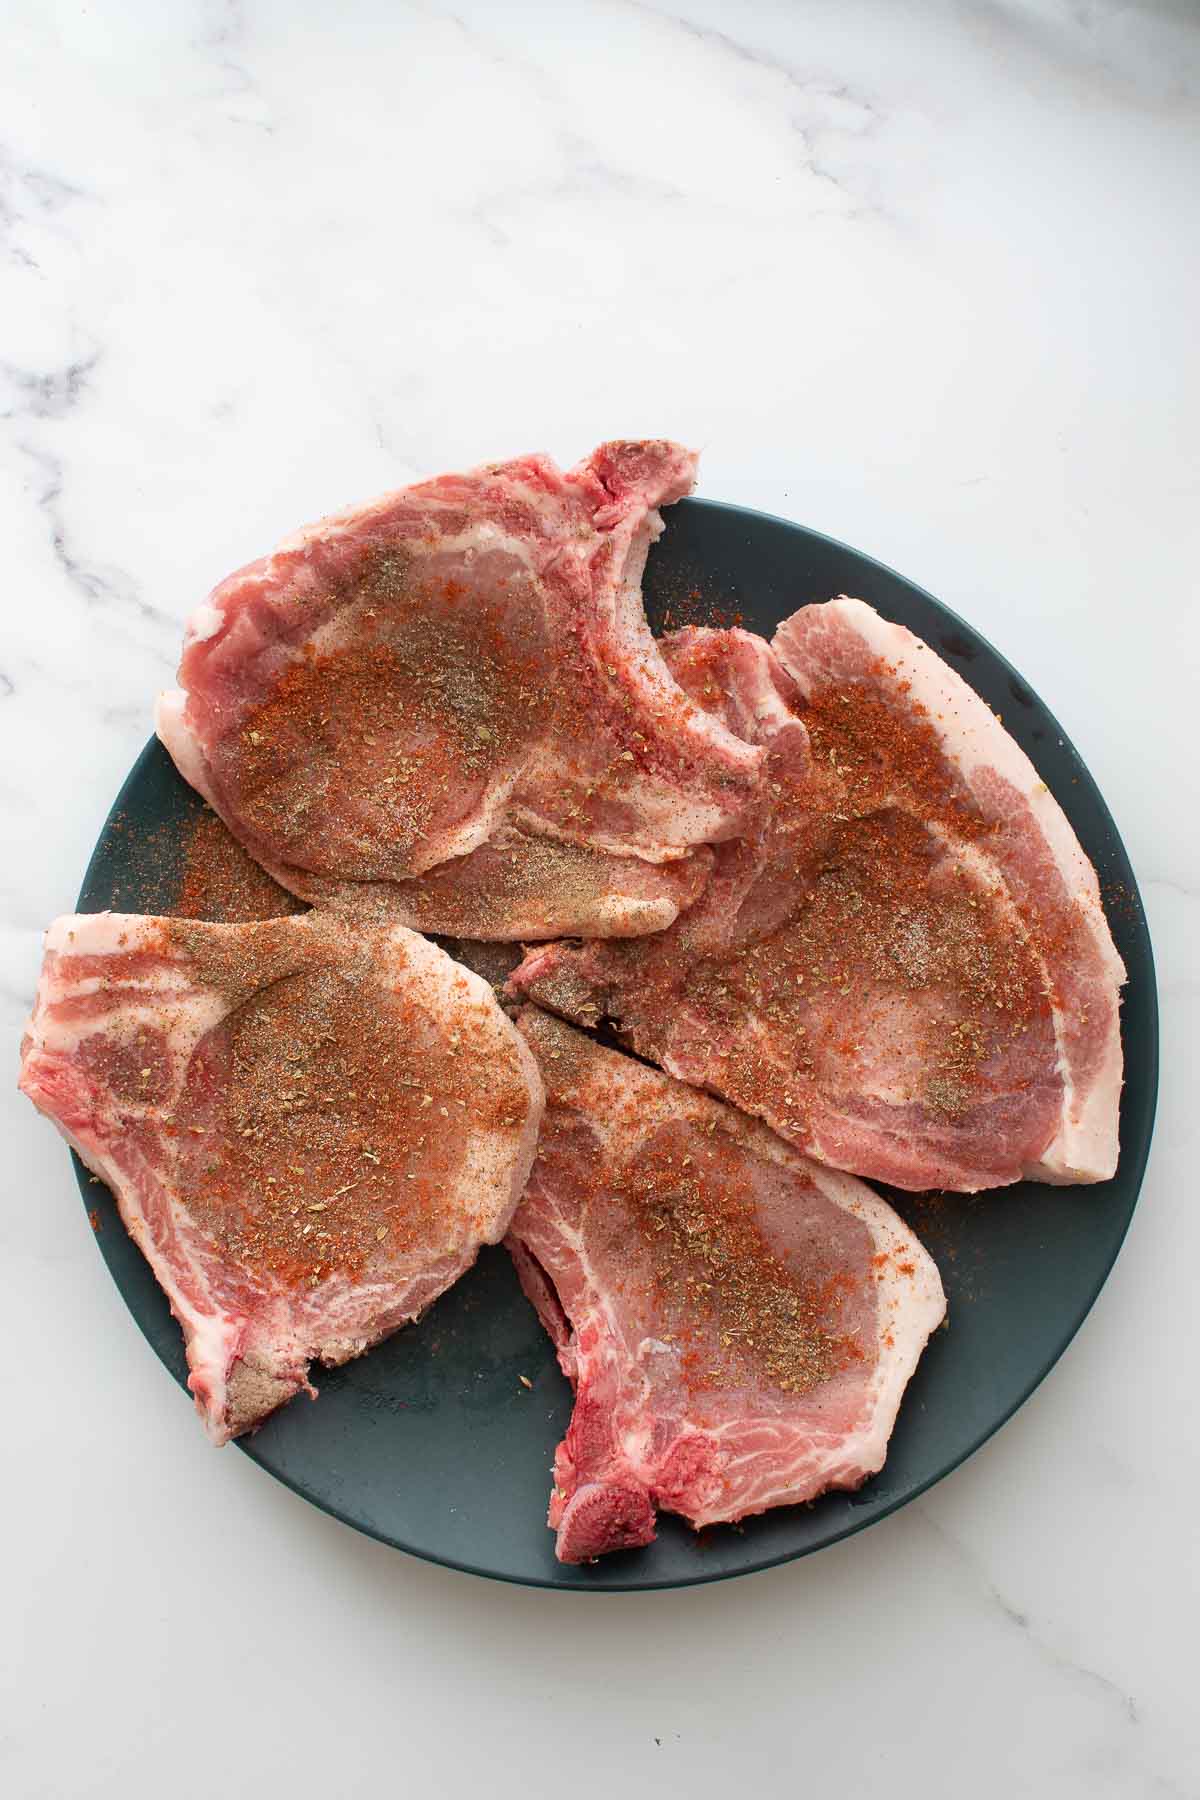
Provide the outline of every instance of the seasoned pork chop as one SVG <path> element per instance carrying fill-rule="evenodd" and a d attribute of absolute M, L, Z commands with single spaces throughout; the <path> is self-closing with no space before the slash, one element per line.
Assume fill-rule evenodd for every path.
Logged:
<path fill-rule="evenodd" d="M 799 1147 L 832 1166 L 913 1189 L 939 1186 L 970 1191 L 1029 1178 L 1104 1180 L 1115 1168 L 1120 1065 L 1117 993 L 1123 974 L 1099 904 L 1095 876 L 1058 807 L 990 710 L 925 645 L 855 601 L 805 608 L 779 630 L 780 655 L 746 632 L 683 631 L 663 649 L 684 688 L 768 753 L 765 806 L 756 829 L 720 849 L 706 892 L 670 930 L 644 943 L 560 945 L 529 953 L 511 988 L 585 1024 L 607 1015 L 637 1052 L 757 1114 Z"/>
<path fill-rule="evenodd" d="M 693 893 L 707 870 L 630 870 L 629 859 L 662 866 L 738 831 L 756 789 L 761 753 L 687 698 L 672 679 L 644 620 L 639 584 L 648 546 L 662 528 L 657 508 L 691 489 L 696 458 L 673 443 L 606 444 L 566 477 L 547 458 L 530 457 L 424 483 L 315 525 L 221 584 L 190 621 L 176 690 L 159 701 L 158 732 L 178 765 L 264 867 L 304 899 L 322 899 L 356 884 L 397 884 L 397 916 L 429 930 L 460 931 L 465 906 L 475 938 L 657 929 Z M 506 881 L 492 883 L 492 861 L 471 865 L 505 828 Z M 546 876 L 547 841 L 577 850 L 564 880 Z M 604 856 L 613 858 L 609 905 Z"/>
<path fill-rule="evenodd" d="M 21 1087 L 115 1194 L 125 1224 L 148 1260 L 184 1331 L 192 1391 L 202 1420 L 217 1444 L 254 1427 L 308 1382 L 309 1363 L 341 1364 L 417 1316 L 473 1262 L 481 1244 L 503 1237 L 531 1166 L 542 1107 L 542 1087 L 534 1061 L 485 982 L 406 929 L 350 933 L 338 920 L 314 914 L 255 924 L 220 925 L 102 913 L 61 919 L 50 928 L 36 1005 L 24 1040 Z"/>
<path fill-rule="evenodd" d="M 697 1528 L 811 1498 L 832 1487 L 853 1488 L 882 1466 L 903 1391 L 946 1305 L 936 1267 L 896 1214 L 859 1182 L 811 1163 L 759 1123 L 601 1045 L 532 1007 L 519 1020 L 543 1072 L 548 1099 L 536 1163 L 508 1240 L 524 1287 L 549 1331 L 577 1397 L 570 1428 L 556 1455 L 549 1517 L 561 1561 L 576 1562 L 652 1541 L 658 1507 L 680 1513 Z"/>
<path fill-rule="evenodd" d="M 908 810 L 964 860 L 975 860 L 981 880 L 1002 894 L 1040 968 L 1054 1033 L 1053 1079 L 1056 1099 L 1052 1130 L 1036 1159 L 1026 1159 L 1021 1173 L 1050 1182 L 1096 1181 L 1112 1177 L 1118 1158 L 1118 1107 L 1123 1074 L 1118 995 L 1126 975 L 1104 915 L 1096 873 L 1061 809 L 1029 760 L 984 701 L 922 641 L 902 626 L 886 621 L 862 601 L 841 597 L 824 605 L 804 607 L 778 628 L 773 647 L 803 696 L 810 734 L 818 717 L 827 723 L 814 749 L 845 747 L 849 764 L 841 771 L 847 802 L 856 809 L 891 804 Z M 853 714 L 863 708 L 851 732 L 828 724 L 837 709 Z M 883 739 L 872 739 L 872 713 L 883 727 Z"/>

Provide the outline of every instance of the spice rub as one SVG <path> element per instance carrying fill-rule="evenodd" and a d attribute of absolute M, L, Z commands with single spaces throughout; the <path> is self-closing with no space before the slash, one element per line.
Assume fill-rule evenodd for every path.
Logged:
<path fill-rule="evenodd" d="M 527 1049 L 483 982 L 424 939 L 402 929 L 351 931 L 333 915 L 314 914 L 235 926 L 107 914 L 68 918 L 51 927 L 39 996 L 23 1051 L 22 1086 L 109 1186 L 183 1327 L 197 1407 L 216 1442 L 253 1426 L 307 1382 L 309 1362 L 341 1363 L 417 1315 L 506 1229 L 532 1160 L 542 1102 L 541 1083 Z"/>
<path fill-rule="evenodd" d="M 360 584 L 367 594 L 348 605 L 284 667 L 260 701 L 246 709 L 241 728 L 222 739 L 210 762 L 219 791 L 238 800 L 238 815 L 250 841 L 277 862 L 348 881 L 402 880 L 473 844 L 476 814 L 487 818 L 509 774 L 548 724 L 553 695 L 540 676 L 548 650 L 536 598 L 515 562 L 491 574 L 487 593 L 471 592 L 468 606 L 461 581 L 425 574 L 397 587 L 385 609 L 372 581 L 375 552 L 365 554 Z"/>
<path fill-rule="evenodd" d="M 485 845 L 410 881 L 339 886 L 330 901 L 350 914 L 395 922 L 440 935 L 464 935 L 485 942 L 541 941 L 567 933 L 609 937 L 638 937 L 667 927 L 701 893 L 712 864 L 711 852 L 703 847 L 666 863 L 652 864 L 631 856 L 618 856 L 503 824 Z"/>
<path fill-rule="evenodd" d="M 182 835 L 182 864 L 176 888 L 163 912 L 185 918 L 216 923 L 243 923 L 287 916 L 303 911 L 304 904 L 280 885 L 244 850 L 217 815 L 206 809 L 184 827 Z"/>
<path fill-rule="evenodd" d="M 334 1273 L 356 1282 L 400 1256 L 439 1255 L 463 1221 L 464 1198 L 458 1186 L 468 1142 L 463 1119 L 469 1110 L 473 1129 L 504 1132 L 522 1124 L 529 1097 L 515 1065 L 487 1069 L 463 1039 L 468 1017 L 451 1034 L 424 1001 L 380 984 L 370 941 L 360 955 L 280 979 L 245 1001 L 196 1047 L 181 1097 L 179 1192 L 194 1221 L 234 1260 L 313 1287 Z M 466 1223 L 484 1227 L 483 1209 L 467 1202 Z"/>
<path fill-rule="evenodd" d="M 739 829 L 757 789 L 760 754 L 694 702 L 671 678 L 643 617 L 639 588 L 642 560 L 661 523 L 655 508 L 690 488 L 696 459 L 676 445 L 654 441 L 604 446 L 568 477 L 543 458 L 528 458 L 422 484 L 313 527 L 218 587 L 190 624 L 177 690 L 160 698 L 157 729 L 180 769 L 268 871 L 304 900 L 344 899 L 354 887 L 412 883 L 437 871 L 437 888 L 400 895 L 394 915 L 429 928 L 509 939 L 561 930 L 632 932 L 659 929 L 694 891 L 705 861 L 693 858 L 680 880 L 658 870 Z M 503 832 L 502 881 L 482 881 L 470 855 L 498 843 Z M 492 892 L 488 918 L 470 924 L 485 886 Z"/>
<path fill-rule="evenodd" d="M 511 987 L 587 1024 L 607 1017 L 632 1047 L 680 1076 L 730 1098 L 824 1161 L 901 1186 L 975 1188 L 1014 1180 L 1039 1162 L 1054 1134 L 1062 1103 L 1053 979 L 1046 972 L 1054 933 L 1032 933 L 996 855 L 999 828 L 948 758 L 929 718 L 898 705 L 883 683 L 851 678 L 801 693 L 766 644 L 743 633 L 683 632 L 664 649 L 691 694 L 755 735 L 767 753 L 764 806 L 756 828 L 738 845 L 721 847 L 706 894 L 670 930 L 645 943 L 565 945 L 530 953 Z"/>
<path fill-rule="evenodd" d="M 741 1389 L 758 1381 L 785 1394 L 805 1395 L 866 1355 L 862 1338 L 873 1335 L 873 1294 L 846 1276 L 839 1257 L 853 1254 L 858 1231 L 829 1206 L 824 1231 L 806 1230 L 802 1258 L 791 1245 L 781 1254 L 771 1247 L 769 1232 L 797 1199 L 801 1214 L 812 1205 L 805 1176 L 748 1159 L 744 1146 L 711 1118 L 704 1122 L 671 1121 L 641 1139 L 636 1157 L 626 1163 L 612 1201 L 624 1200 L 650 1273 L 650 1298 L 656 1317 L 672 1328 L 657 1330 L 678 1352 L 681 1377 L 694 1396 L 714 1388 Z"/>
<path fill-rule="evenodd" d="M 668 1507 L 700 1525 L 811 1497 L 832 1485 L 855 1485 L 881 1464 L 903 1385 L 945 1307 L 936 1269 L 896 1215 L 859 1183 L 811 1164 L 762 1126 L 530 1008 L 518 1020 L 544 1072 L 548 1100 L 537 1160 L 509 1238 L 518 1271 L 576 1387 L 575 1416 L 556 1457 L 550 1515 L 562 1560 L 577 1561 L 652 1538 L 656 1507 Z"/>

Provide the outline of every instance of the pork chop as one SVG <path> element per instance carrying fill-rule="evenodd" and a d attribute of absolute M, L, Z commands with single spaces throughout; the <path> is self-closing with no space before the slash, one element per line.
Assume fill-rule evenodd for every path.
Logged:
<path fill-rule="evenodd" d="M 571 1425 L 556 1454 L 549 1517 L 560 1560 L 575 1563 L 653 1540 L 658 1507 L 681 1514 L 697 1528 L 813 1498 L 830 1488 L 854 1488 L 882 1466 L 903 1391 L 946 1306 L 937 1268 L 900 1218 L 862 1183 L 808 1161 L 760 1123 L 594 1041 L 533 1007 L 518 1019 L 543 1072 L 548 1098 L 536 1162 L 508 1240 L 523 1285 L 547 1327 L 576 1396 Z"/>
<path fill-rule="evenodd" d="M 936 835 L 976 861 L 983 880 L 1002 890 L 1040 967 L 1053 1021 L 1056 1100 L 1052 1130 L 1035 1161 L 1026 1159 L 1022 1172 L 1036 1179 L 1061 1183 L 1106 1180 L 1115 1172 L 1118 1155 L 1118 1113 L 1123 1067 L 1118 1003 L 1126 974 L 1104 914 L 1096 872 L 1045 782 L 987 704 L 932 649 L 904 627 L 885 620 L 864 602 L 843 596 L 826 604 L 802 608 L 777 629 L 773 649 L 801 692 L 810 733 L 821 730 L 816 753 L 846 751 L 850 764 L 841 771 L 850 805 L 903 805 Z M 859 710 L 853 733 L 830 727 L 835 713 Z M 877 718 L 885 735 L 872 739 L 871 719 Z"/>
<path fill-rule="evenodd" d="M 905 1187 L 974 1190 L 1031 1178 L 1074 1181 L 1107 1179 L 1115 1166 L 1120 1063 L 1117 993 L 1123 974 L 1100 907 L 1095 876 L 1058 807 L 994 715 L 925 645 L 853 600 L 805 608 L 779 630 L 780 655 L 746 632 L 685 631 L 663 645 L 672 669 L 686 690 L 768 751 L 764 809 L 756 829 L 720 850 L 706 893 L 666 934 L 638 945 L 560 945 L 529 953 L 511 988 L 586 1024 L 607 1015 L 630 1045 L 674 1074 L 726 1096 L 829 1165 Z"/>
<path fill-rule="evenodd" d="M 287 869 L 260 876 L 274 888 L 281 880 L 309 901 L 372 925 L 398 924 L 440 937 L 470 934 L 475 941 L 495 943 L 539 942 L 565 934 L 601 937 L 634 937 L 664 929 L 700 895 L 712 865 L 712 852 L 704 846 L 668 863 L 652 864 L 633 856 L 620 856 L 538 835 L 506 822 L 491 839 L 466 856 L 452 859 L 419 877 L 395 882 L 346 882 Z"/>
<path fill-rule="evenodd" d="M 485 984 L 425 940 L 403 929 L 352 934 L 338 920 L 314 914 L 232 926 L 104 913 L 59 919 L 49 930 L 39 992 L 23 1045 L 22 1088 L 108 1186 L 183 1328 L 193 1396 L 209 1435 L 217 1444 L 253 1428 L 309 1381 L 310 1361 L 340 1365 L 418 1315 L 506 1230 L 532 1161 L 544 1097 L 534 1059 Z"/>
<path fill-rule="evenodd" d="M 639 586 L 648 546 L 663 528 L 657 508 L 692 488 L 696 457 L 670 442 L 608 443 L 568 475 L 537 455 L 423 483 L 312 526 L 220 585 L 189 622 L 177 689 L 160 699 L 156 726 L 177 765 L 273 876 L 306 900 L 361 883 L 409 883 L 439 868 L 438 886 L 397 896 L 398 915 L 431 930 L 456 931 L 455 884 L 472 908 L 494 886 L 485 935 L 519 937 L 548 901 L 545 840 L 591 852 L 559 887 L 553 930 L 656 929 L 707 869 L 656 875 L 628 868 L 628 859 L 661 866 L 738 832 L 756 790 L 761 753 L 687 698 L 672 679 L 645 621 Z M 510 882 L 497 888 L 470 860 L 505 827 Z M 607 911 L 604 856 L 614 858 Z"/>

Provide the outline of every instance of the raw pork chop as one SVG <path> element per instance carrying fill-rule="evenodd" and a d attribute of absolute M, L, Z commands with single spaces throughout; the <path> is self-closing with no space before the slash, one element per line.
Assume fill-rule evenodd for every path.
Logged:
<path fill-rule="evenodd" d="M 608 443 L 566 477 L 545 457 L 530 457 L 424 483 L 315 525 L 221 584 L 190 621 L 176 691 L 161 697 L 157 729 L 178 766 L 264 866 L 302 898 L 328 898 L 330 883 L 412 883 L 416 892 L 396 896 L 399 915 L 427 930 L 459 931 L 457 881 L 475 913 L 492 877 L 469 862 L 507 824 L 504 857 L 534 866 L 494 890 L 489 916 L 470 925 L 474 937 L 537 936 L 538 909 L 556 896 L 558 912 L 540 931 L 657 929 L 705 873 L 628 869 L 628 858 L 659 866 L 738 831 L 756 787 L 761 754 L 688 699 L 671 678 L 644 619 L 639 586 L 648 546 L 663 526 L 656 508 L 689 492 L 696 458 L 671 442 Z M 538 870 L 547 839 L 593 853 L 573 859 L 565 880 Z M 613 905 L 605 912 L 605 868 L 597 852 L 613 857 Z M 437 887 L 413 880 L 447 863 Z"/>
<path fill-rule="evenodd" d="M 602 937 L 633 937 L 664 929 L 700 895 L 712 866 L 712 852 L 704 846 L 668 863 L 654 864 L 540 836 L 509 824 L 501 825 L 492 839 L 464 857 L 453 859 L 417 878 L 393 882 L 344 882 L 272 866 L 274 876 L 313 903 L 338 910 L 348 918 L 378 924 L 399 924 L 441 937 L 470 933 L 476 941 L 497 943 L 536 942 L 566 934 Z"/>
<path fill-rule="evenodd" d="M 748 633 L 685 631 L 663 647 L 679 681 L 768 752 L 767 805 L 758 830 L 718 851 L 718 864 L 703 898 L 663 936 L 639 945 L 554 946 L 529 954 L 512 988 L 585 1023 L 607 1014 L 631 1046 L 677 1075 L 732 1099 L 825 1163 L 905 1187 L 973 1190 L 1031 1177 L 1063 1181 L 1106 1179 L 1115 1167 L 1120 1064 L 1117 989 L 1123 974 L 1100 907 L 1095 877 L 1057 805 L 993 714 L 930 650 L 856 601 L 805 608 L 779 630 L 780 656 Z"/>
<path fill-rule="evenodd" d="M 851 768 L 843 771 L 848 802 L 857 809 L 875 799 L 909 807 L 940 837 L 958 840 L 964 857 L 973 852 L 984 878 L 1003 890 L 1039 963 L 1054 1020 L 1056 1105 L 1052 1134 L 1024 1174 L 1052 1182 L 1101 1181 L 1114 1175 L 1118 1154 L 1118 1105 L 1123 1076 L 1118 994 L 1126 973 L 1104 916 L 1096 873 L 1061 809 L 1031 763 L 984 701 L 920 639 L 903 627 L 884 620 L 865 603 L 843 596 L 825 605 L 802 608 L 777 630 L 773 648 L 805 698 L 809 728 L 833 712 L 843 694 L 866 713 L 850 736 Z M 872 711 L 887 735 L 884 745 L 869 742 Z M 830 749 L 841 740 L 831 732 Z"/>
<path fill-rule="evenodd" d="M 524 1287 L 546 1325 L 577 1395 L 571 1425 L 556 1455 L 550 1517 L 561 1561 L 576 1562 L 652 1541 L 657 1507 L 680 1513 L 698 1528 L 858 1484 L 881 1467 L 904 1388 L 946 1304 L 933 1261 L 895 1214 L 860 1182 L 809 1162 L 763 1126 L 528 1007 L 519 1019 L 545 1076 L 547 1107 L 534 1170 L 508 1240 Z"/>
<path fill-rule="evenodd" d="M 257 924 L 223 926 L 114 914 L 61 918 L 49 931 L 40 988 L 23 1047 L 22 1088 L 115 1193 L 126 1226 L 146 1256 L 182 1327 L 196 1406 L 215 1443 L 250 1429 L 308 1383 L 309 1360 L 340 1365 L 420 1313 L 473 1262 L 481 1244 L 503 1237 L 533 1161 L 543 1090 L 532 1056 L 482 980 L 406 929 L 351 935 L 341 923 L 312 914 Z"/>

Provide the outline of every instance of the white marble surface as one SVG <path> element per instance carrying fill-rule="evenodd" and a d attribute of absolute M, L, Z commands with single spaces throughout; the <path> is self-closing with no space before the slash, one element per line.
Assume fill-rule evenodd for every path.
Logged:
<path fill-rule="evenodd" d="M 1 999 L 12 1059 L 45 921 L 68 905 L 109 800 L 148 732 L 150 698 L 172 669 L 182 617 L 211 582 L 311 515 L 438 468 L 537 447 L 571 460 L 606 434 L 667 433 L 705 446 L 702 492 L 791 515 L 869 550 L 935 591 L 1001 646 L 1057 710 L 1109 796 L 1143 884 L 1160 962 L 1165 1052 L 1159 1131 L 1142 1205 L 1114 1277 L 1059 1369 L 999 1437 L 923 1501 L 857 1539 L 776 1573 L 710 1589 L 597 1600 L 496 1587 L 391 1554 L 311 1510 L 233 1452 L 213 1453 L 126 1314 L 87 1237 L 62 1145 L 12 1092 L 3 1095 L 5 1203 L 0 1213 L 4 1380 L 0 1782 L 11 1796 L 363 1795 L 438 1782 L 453 1794 L 787 1792 L 1157 1797 L 1200 1793 L 1197 1705 L 1196 1159 L 1200 869 L 1196 825 L 1200 11 L 1193 0 L 846 0 L 420 4 L 7 2 L 0 73 L 0 512 L 5 549 L 0 658 Z"/>

